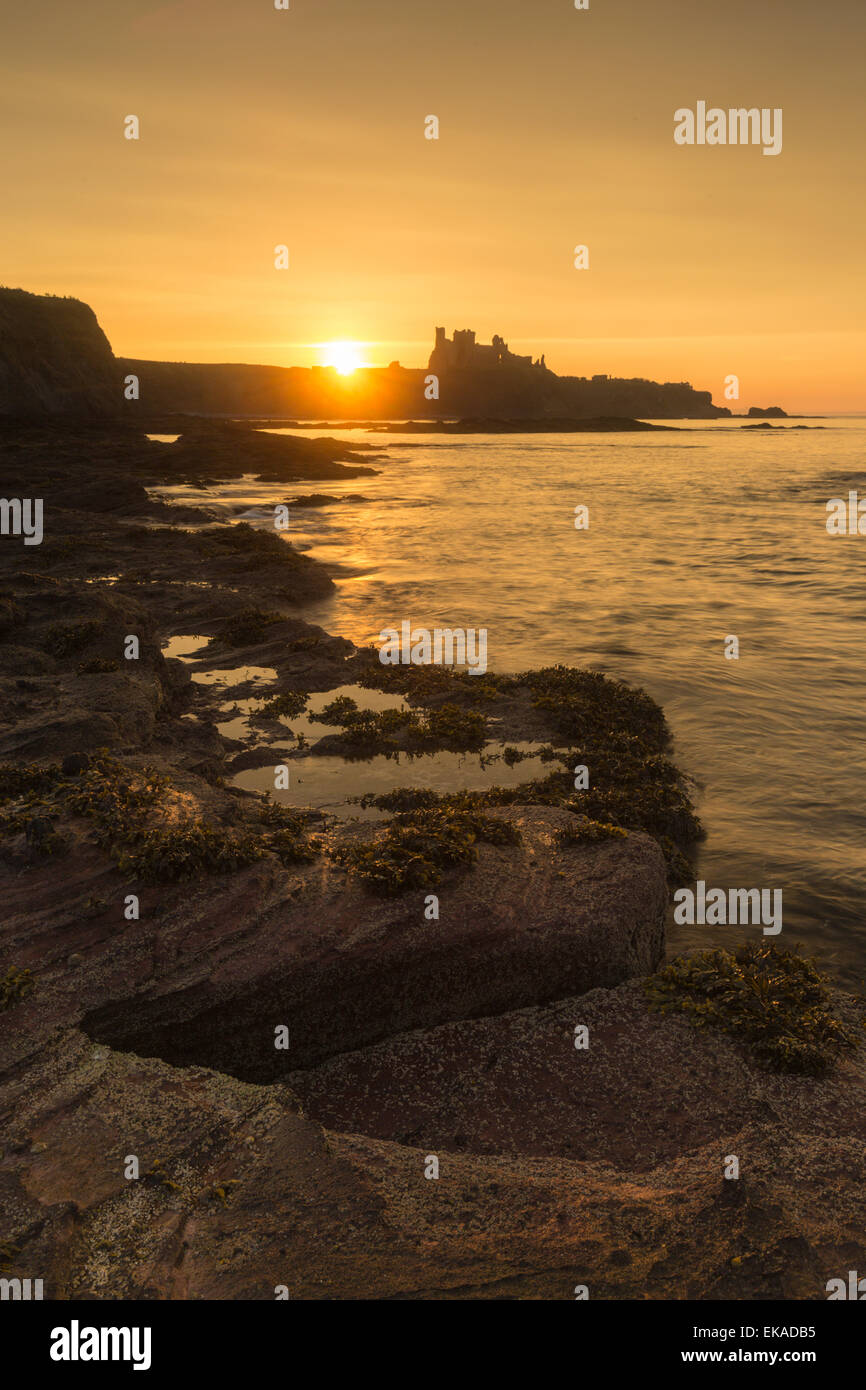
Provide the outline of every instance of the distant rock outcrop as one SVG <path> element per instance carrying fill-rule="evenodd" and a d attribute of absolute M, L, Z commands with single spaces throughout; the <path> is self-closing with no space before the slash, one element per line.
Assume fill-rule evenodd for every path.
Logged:
<path fill-rule="evenodd" d="M 782 408 L 777 406 L 762 408 L 752 406 L 748 412 L 748 416 L 754 418 L 788 418 L 787 413 Z"/>
<path fill-rule="evenodd" d="M 24 417 L 52 415 L 89 416 L 117 415 L 122 403 L 122 375 L 110 345 L 91 308 L 77 299 L 33 294 L 20 289 L 0 288 L 0 415 Z"/>

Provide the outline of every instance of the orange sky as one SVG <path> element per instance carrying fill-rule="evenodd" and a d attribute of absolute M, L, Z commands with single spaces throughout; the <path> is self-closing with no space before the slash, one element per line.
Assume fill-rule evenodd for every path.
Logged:
<path fill-rule="evenodd" d="M 545 355 L 554 371 L 688 379 L 722 403 L 725 376 L 741 378 L 740 408 L 775 403 L 801 411 L 866 410 L 863 252 L 864 0 L 592 0 L 586 13 L 563 0 L 298 0 L 282 13 L 268 0 L 92 0 L 80 6 L 53 1 L 6 14 L 0 103 L 0 175 L 4 192 L 0 271 L 4 284 L 77 296 L 92 304 L 117 354 L 177 360 L 306 364 L 323 359 L 315 345 L 330 339 L 359 339 L 367 362 L 424 364 L 435 324 L 475 328 L 482 341 L 499 331 L 517 352 Z M 679 147 L 673 142 L 674 110 L 702 100 L 715 105 L 783 108 L 784 150 L 773 159 L 756 147 Z M 590 247 L 590 271 L 573 269 L 575 243 Z M 140 117 L 140 141 L 123 139 L 123 117 Z M 273 247 L 288 244 L 290 269 L 274 270 Z M 440 140 L 424 140 L 424 117 L 439 116 Z"/>

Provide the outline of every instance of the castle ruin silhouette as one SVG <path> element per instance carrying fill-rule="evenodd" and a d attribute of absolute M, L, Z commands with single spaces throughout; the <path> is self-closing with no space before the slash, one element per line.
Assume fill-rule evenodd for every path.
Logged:
<path fill-rule="evenodd" d="M 453 339 L 448 339 L 444 327 L 436 326 L 435 331 L 435 343 L 428 362 L 429 370 L 440 373 L 452 370 L 465 370 L 492 369 L 503 366 L 546 370 L 544 356 L 534 362 L 530 355 L 522 356 L 512 353 L 502 337 L 494 334 L 491 345 L 477 344 L 475 330 L 467 329 L 454 331 Z"/>

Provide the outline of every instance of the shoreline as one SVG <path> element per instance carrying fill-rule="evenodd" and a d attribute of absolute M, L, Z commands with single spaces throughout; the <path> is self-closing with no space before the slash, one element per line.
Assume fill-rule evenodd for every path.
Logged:
<path fill-rule="evenodd" d="M 690 870 L 682 855 L 698 829 L 681 776 L 667 759 L 664 714 L 639 690 L 566 668 L 473 678 L 430 668 L 391 668 L 303 619 L 296 606 L 334 589 L 323 568 L 275 537 L 232 524 L 195 531 L 203 512 L 153 501 L 148 486 L 249 472 L 293 486 L 320 478 L 362 477 L 376 458 L 335 441 L 270 439 L 236 428 L 208 427 L 177 446 L 153 445 L 131 431 L 8 430 L 1 441 L 5 477 L 50 499 L 44 545 L 3 554 L 2 662 L 8 710 L 0 734 L 9 815 L 1 862 L 7 899 L 0 961 L 8 986 L 0 1027 L 7 1067 L 0 1108 L 15 1107 L 0 1171 L 0 1236 L 15 1249 L 14 1272 L 38 1267 L 52 1296 L 271 1298 L 269 1272 L 288 1243 L 296 1297 L 446 1297 L 458 1285 L 488 1298 L 506 1277 L 514 1296 L 572 1297 L 561 1270 L 580 1264 L 598 1297 L 821 1297 L 815 1271 L 839 1272 L 826 1252 L 864 1209 L 854 1177 L 816 1214 L 810 1194 L 815 1163 L 843 1161 L 861 1133 L 863 1056 L 844 1056 L 826 1078 L 775 1076 L 757 1064 L 745 1043 L 648 1010 L 640 983 L 662 966 L 669 883 Z M 220 695 L 192 682 L 183 660 L 163 657 L 164 639 L 184 632 L 214 638 L 195 670 L 274 669 L 266 694 L 295 710 L 293 697 L 356 685 L 401 696 L 412 715 L 366 717 L 343 704 L 321 731 L 328 754 L 361 760 L 383 751 L 477 748 L 496 720 L 499 741 L 529 739 L 549 750 L 548 773 L 525 784 L 473 795 L 388 794 L 385 822 L 337 824 L 226 786 L 226 745 L 216 727 Z M 719 1207 L 716 1157 L 746 1136 L 752 1164 L 738 1223 Z M 427 1152 L 436 1154 L 456 1206 L 436 1213 L 437 1257 L 424 1256 L 431 1186 L 422 1176 Z M 135 1198 L 106 1131 L 142 1160 Z M 581 748 L 594 770 L 590 793 L 575 798 L 570 767 Z M 804 1248 L 778 1271 L 768 1256 L 796 1230 Z M 672 1240 L 688 1251 L 689 1285 L 664 1259 Z M 577 1069 L 575 1026 L 588 1027 L 591 1066 Z M 790 1118 L 781 1136 L 759 1118 L 769 1104 Z M 358 1237 L 321 1200 L 337 1191 Z M 225 1267 L 222 1248 L 240 1238 L 244 1253 Z M 840 1018 L 854 1020 L 852 1001 L 835 991 Z M 129 633 L 140 639 L 135 663 L 121 654 Z M 229 689 L 240 699 L 260 688 L 238 679 Z M 77 1214 L 74 1239 L 65 1219 L 71 1192 Z M 649 1240 L 633 1238 L 635 1204 Z M 279 1027 L 290 1030 L 285 1054 L 273 1042 Z M 178 1265 L 180 1231 L 194 1231 Z M 123 915 L 132 892 L 140 915 Z"/>

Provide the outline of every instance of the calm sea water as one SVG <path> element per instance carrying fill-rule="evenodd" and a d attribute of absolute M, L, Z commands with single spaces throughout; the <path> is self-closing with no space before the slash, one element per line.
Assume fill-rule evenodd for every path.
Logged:
<path fill-rule="evenodd" d="M 785 901 L 781 945 L 801 941 L 839 978 L 858 986 L 866 959 L 866 744 L 862 734 L 866 685 L 866 536 L 831 537 L 826 530 L 826 500 L 857 488 L 866 497 L 866 419 L 812 421 L 824 429 L 743 430 L 738 422 L 698 424 L 671 435 L 424 437 L 345 432 L 347 438 L 390 446 L 378 477 L 315 487 L 315 491 L 363 493 L 370 502 L 292 511 L 291 539 L 301 549 L 334 567 L 337 595 L 305 610 L 304 616 L 359 643 L 375 642 L 381 629 L 408 619 L 418 626 L 486 627 L 490 668 L 507 671 L 556 662 L 590 667 L 646 688 L 664 708 L 674 735 L 674 757 L 697 784 L 696 797 L 708 833 L 697 872 L 711 887 L 781 887 Z M 219 501 L 237 515 L 272 525 L 263 508 L 286 499 L 286 491 L 243 481 L 219 492 Z M 740 928 L 671 927 L 671 946 L 719 944 L 743 937 Z M 588 532 L 574 529 L 574 508 L 583 503 L 591 512 Z M 739 638 L 739 660 L 725 659 L 725 638 Z"/>

